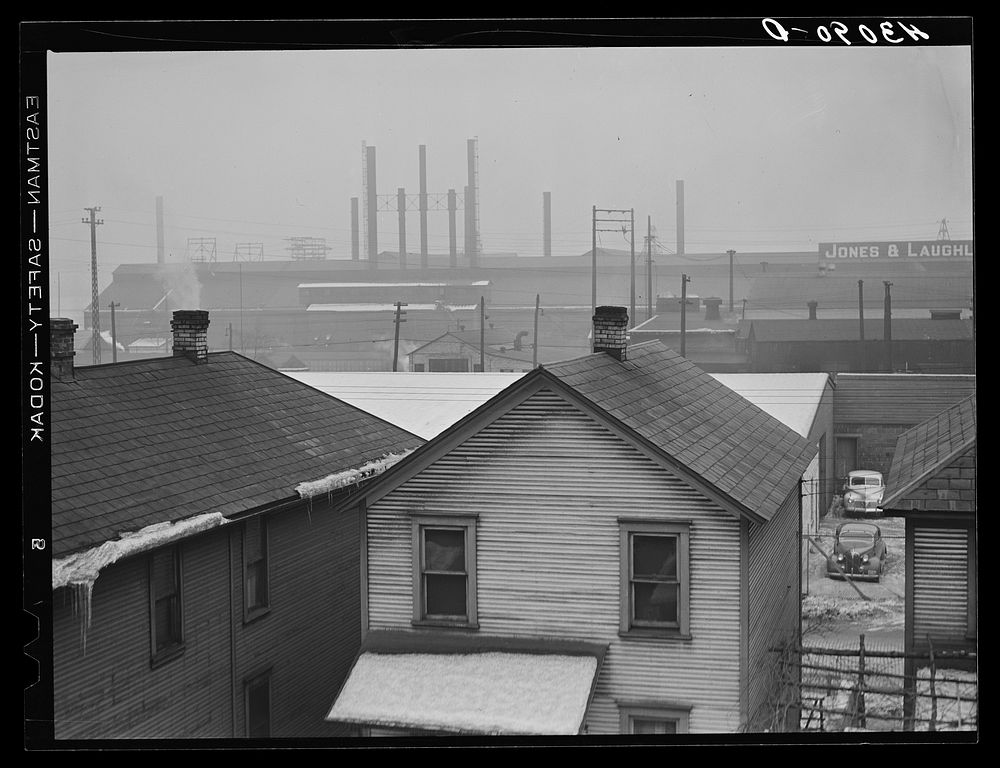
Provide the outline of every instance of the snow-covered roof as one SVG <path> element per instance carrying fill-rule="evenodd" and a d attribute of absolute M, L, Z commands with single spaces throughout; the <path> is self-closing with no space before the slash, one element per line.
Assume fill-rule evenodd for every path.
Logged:
<path fill-rule="evenodd" d="M 289 376 L 426 439 L 431 439 L 475 409 L 525 374 L 521 372 L 511 373 L 436 373 L 388 372 L 287 372 Z"/>
<path fill-rule="evenodd" d="M 581 729 L 598 665 L 595 656 L 490 651 L 467 653 L 361 653 L 326 720 L 381 726 L 458 733 L 490 734 L 577 735 Z"/>
<path fill-rule="evenodd" d="M 736 392 L 804 437 L 808 437 L 829 378 L 827 373 L 735 373 L 731 374 L 710 374 L 718 381 Z"/>

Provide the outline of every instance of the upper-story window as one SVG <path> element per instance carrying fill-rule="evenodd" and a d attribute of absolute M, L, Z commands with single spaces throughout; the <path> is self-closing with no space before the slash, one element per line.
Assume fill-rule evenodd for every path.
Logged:
<path fill-rule="evenodd" d="M 413 518 L 414 605 L 413 620 L 415 624 L 473 627 L 477 626 L 476 595 L 476 522 L 474 517 L 435 516 Z"/>
<path fill-rule="evenodd" d="M 621 596 L 620 631 L 624 634 L 653 634 L 689 637 L 689 596 L 690 580 L 688 556 L 690 526 L 686 523 L 635 521 L 621 520 L 620 525 Z"/>
<path fill-rule="evenodd" d="M 269 606 L 269 580 L 267 552 L 268 548 L 266 521 L 260 516 L 254 516 L 244 521 L 243 538 L 245 613 L 245 620 L 250 620 L 266 612 Z"/>
<path fill-rule="evenodd" d="M 183 651 L 183 622 L 181 576 L 180 549 L 179 544 L 155 550 L 149 558 L 151 661 L 155 664 L 173 657 Z"/>

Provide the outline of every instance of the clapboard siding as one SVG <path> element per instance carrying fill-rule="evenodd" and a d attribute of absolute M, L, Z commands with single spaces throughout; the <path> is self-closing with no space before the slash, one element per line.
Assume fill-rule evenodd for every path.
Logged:
<path fill-rule="evenodd" d="M 770 716 L 769 705 L 779 693 L 774 685 L 775 655 L 768 649 L 781 643 L 796 640 L 799 628 L 800 590 L 798 565 L 799 549 L 797 526 L 799 515 L 799 488 L 794 488 L 767 526 L 749 526 L 748 602 L 748 628 L 747 713 L 751 730 L 763 730 Z"/>
<path fill-rule="evenodd" d="M 411 513 L 465 512 L 477 514 L 478 632 L 491 635 L 550 636 L 610 643 L 586 723 L 588 733 L 617 733 L 620 725 L 616 699 L 651 699 L 691 705 L 691 732 L 733 731 L 739 726 L 740 574 L 739 521 L 590 417 L 551 392 L 542 389 L 368 508 L 369 627 L 374 630 L 408 628 L 412 617 Z M 619 637 L 620 552 L 619 517 L 690 521 L 690 641 Z"/>
<path fill-rule="evenodd" d="M 963 399 L 975 393 L 975 375 L 865 374 L 837 374 L 835 379 L 834 410 L 834 421 L 839 424 L 894 424 L 912 426 L 932 417 Z"/>
<path fill-rule="evenodd" d="M 910 588 L 913 594 L 913 624 L 914 640 L 918 646 L 925 647 L 928 634 L 936 643 L 964 642 L 968 627 L 968 530 L 963 528 L 923 527 L 916 525 L 913 532 L 913 579 Z"/>
<path fill-rule="evenodd" d="M 235 522 L 181 542 L 185 650 L 181 656 L 151 670 L 149 658 L 148 554 L 126 559 L 102 571 L 94 586 L 91 623 L 84 654 L 81 639 L 82 615 L 73 616 L 72 590 L 62 589 L 55 594 L 54 619 L 56 738 L 223 737 L 245 736 L 244 681 L 263 671 L 271 669 L 271 736 L 346 736 L 346 725 L 326 723 L 325 716 L 360 646 L 360 543 L 357 511 L 331 514 L 329 498 L 267 516 L 271 611 L 246 624 L 243 609 L 243 522 Z"/>
<path fill-rule="evenodd" d="M 214 532 L 181 543 L 183 621 L 185 646 L 183 654 L 151 670 L 150 661 L 148 555 L 134 557 L 106 569 L 93 585 L 91 622 L 84 651 L 80 638 L 82 615 L 73 616 L 69 589 L 57 592 L 54 613 L 55 714 L 57 738 L 203 737 L 229 735 L 231 724 L 228 627 L 228 585 L 226 581 L 225 534 Z"/>

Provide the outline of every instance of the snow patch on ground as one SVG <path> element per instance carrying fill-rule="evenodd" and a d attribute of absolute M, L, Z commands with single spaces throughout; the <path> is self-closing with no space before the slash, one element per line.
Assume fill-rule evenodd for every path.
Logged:
<path fill-rule="evenodd" d="M 861 619 L 872 619 L 866 624 L 871 628 L 901 624 L 903 619 L 903 605 L 900 600 L 892 599 L 865 600 L 854 598 L 823 597 L 805 596 L 802 601 L 802 618 L 814 623 L 825 620 L 838 620 L 855 621 Z"/>
<path fill-rule="evenodd" d="M 581 727 L 597 663 L 593 656 L 490 652 L 463 654 L 380 654 L 362 653 L 326 719 L 381 726 L 497 735 L 512 734 L 576 735 Z"/>
<path fill-rule="evenodd" d="M 340 488 L 355 484 L 365 479 L 382 473 L 410 454 L 415 449 L 411 449 L 398 453 L 388 453 L 379 458 L 365 463 L 357 467 L 339 471 L 328 475 L 318 480 L 303 482 L 296 486 L 295 490 L 301 498 L 311 498 L 328 493 Z"/>

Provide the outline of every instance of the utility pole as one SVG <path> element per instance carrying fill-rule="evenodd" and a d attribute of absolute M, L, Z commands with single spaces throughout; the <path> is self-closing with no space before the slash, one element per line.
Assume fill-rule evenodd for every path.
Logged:
<path fill-rule="evenodd" d="M 890 290 L 892 283 L 888 281 L 883 281 L 885 286 L 884 309 L 884 334 L 888 371 L 893 373 L 891 327 L 891 297 Z"/>
<path fill-rule="evenodd" d="M 858 282 L 858 292 L 859 324 L 859 331 L 860 339 L 863 343 L 865 339 L 864 312 L 863 293 L 863 280 L 859 279 Z"/>
<path fill-rule="evenodd" d="M 233 350 L 233 330 L 232 323 L 229 323 L 227 328 L 228 344 L 228 348 L 231 353 Z"/>
<path fill-rule="evenodd" d="M 652 272 L 652 246 L 651 223 L 651 216 L 647 216 L 647 235 L 646 239 L 647 249 L 646 272 L 647 292 L 647 320 L 652 319 L 654 305 L 653 301 Z"/>
<path fill-rule="evenodd" d="M 244 310 L 243 287 L 242 266 L 242 262 L 239 263 L 239 285 L 240 307 L 240 321 L 241 343 L 241 354 L 245 355 L 244 334 Z"/>
<path fill-rule="evenodd" d="M 483 296 L 481 296 L 480 307 L 480 372 L 485 372 L 485 300 Z"/>
<path fill-rule="evenodd" d="M 111 332 L 112 354 L 112 362 L 117 364 L 117 338 L 116 334 L 115 311 L 116 306 L 120 306 L 121 305 L 114 302 L 110 302 L 109 306 L 111 314 Z"/>
<path fill-rule="evenodd" d="M 409 304 L 397 301 L 396 305 L 394 327 L 394 348 L 392 366 L 392 371 L 397 372 L 398 353 L 399 339 L 400 323 L 406 321 L 402 316 L 407 314 L 400 308 Z"/>
<path fill-rule="evenodd" d="M 595 314 L 596 310 L 597 284 L 597 253 L 596 249 L 597 245 L 597 219 L 596 215 L 597 211 L 596 205 L 592 207 L 592 300 L 591 317 Z"/>
<path fill-rule="evenodd" d="M 680 353 L 682 357 L 686 357 L 686 303 L 686 286 L 690 279 L 686 274 L 682 274 L 681 299 L 680 349 Z"/>
<path fill-rule="evenodd" d="M 532 369 L 537 368 L 538 362 L 538 357 L 537 353 L 538 349 L 538 328 L 539 320 L 540 298 L 540 294 L 536 294 L 536 300 L 534 316 L 534 333 Z"/>
<path fill-rule="evenodd" d="M 745 320 L 746 318 L 746 311 L 747 299 L 745 298 L 743 299 L 742 300 L 742 313 L 741 320 Z"/>
<path fill-rule="evenodd" d="M 727 251 L 729 258 L 729 312 L 732 313 L 734 308 L 734 259 L 736 251 L 732 249 Z"/>
<path fill-rule="evenodd" d="M 635 247 L 634 208 L 630 210 L 630 308 L 630 317 L 634 325 L 636 316 L 635 307 L 636 300 Z"/>
<path fill-rule="evenodd" d="M 92 300 L 91 308 L 92 314 L 92 342 L 93 364 L 100 364 L 100 325 L 97 262 L 96 237 L 96 226 L 104 223 L 102 219 L 97 219 L 95 214 L 101 210 L 101 206 L 89 207 L 83 209 L 89 212 L 89 218 L 81 218 L 82 223 L 89 224 L 91 237 Z"/>

